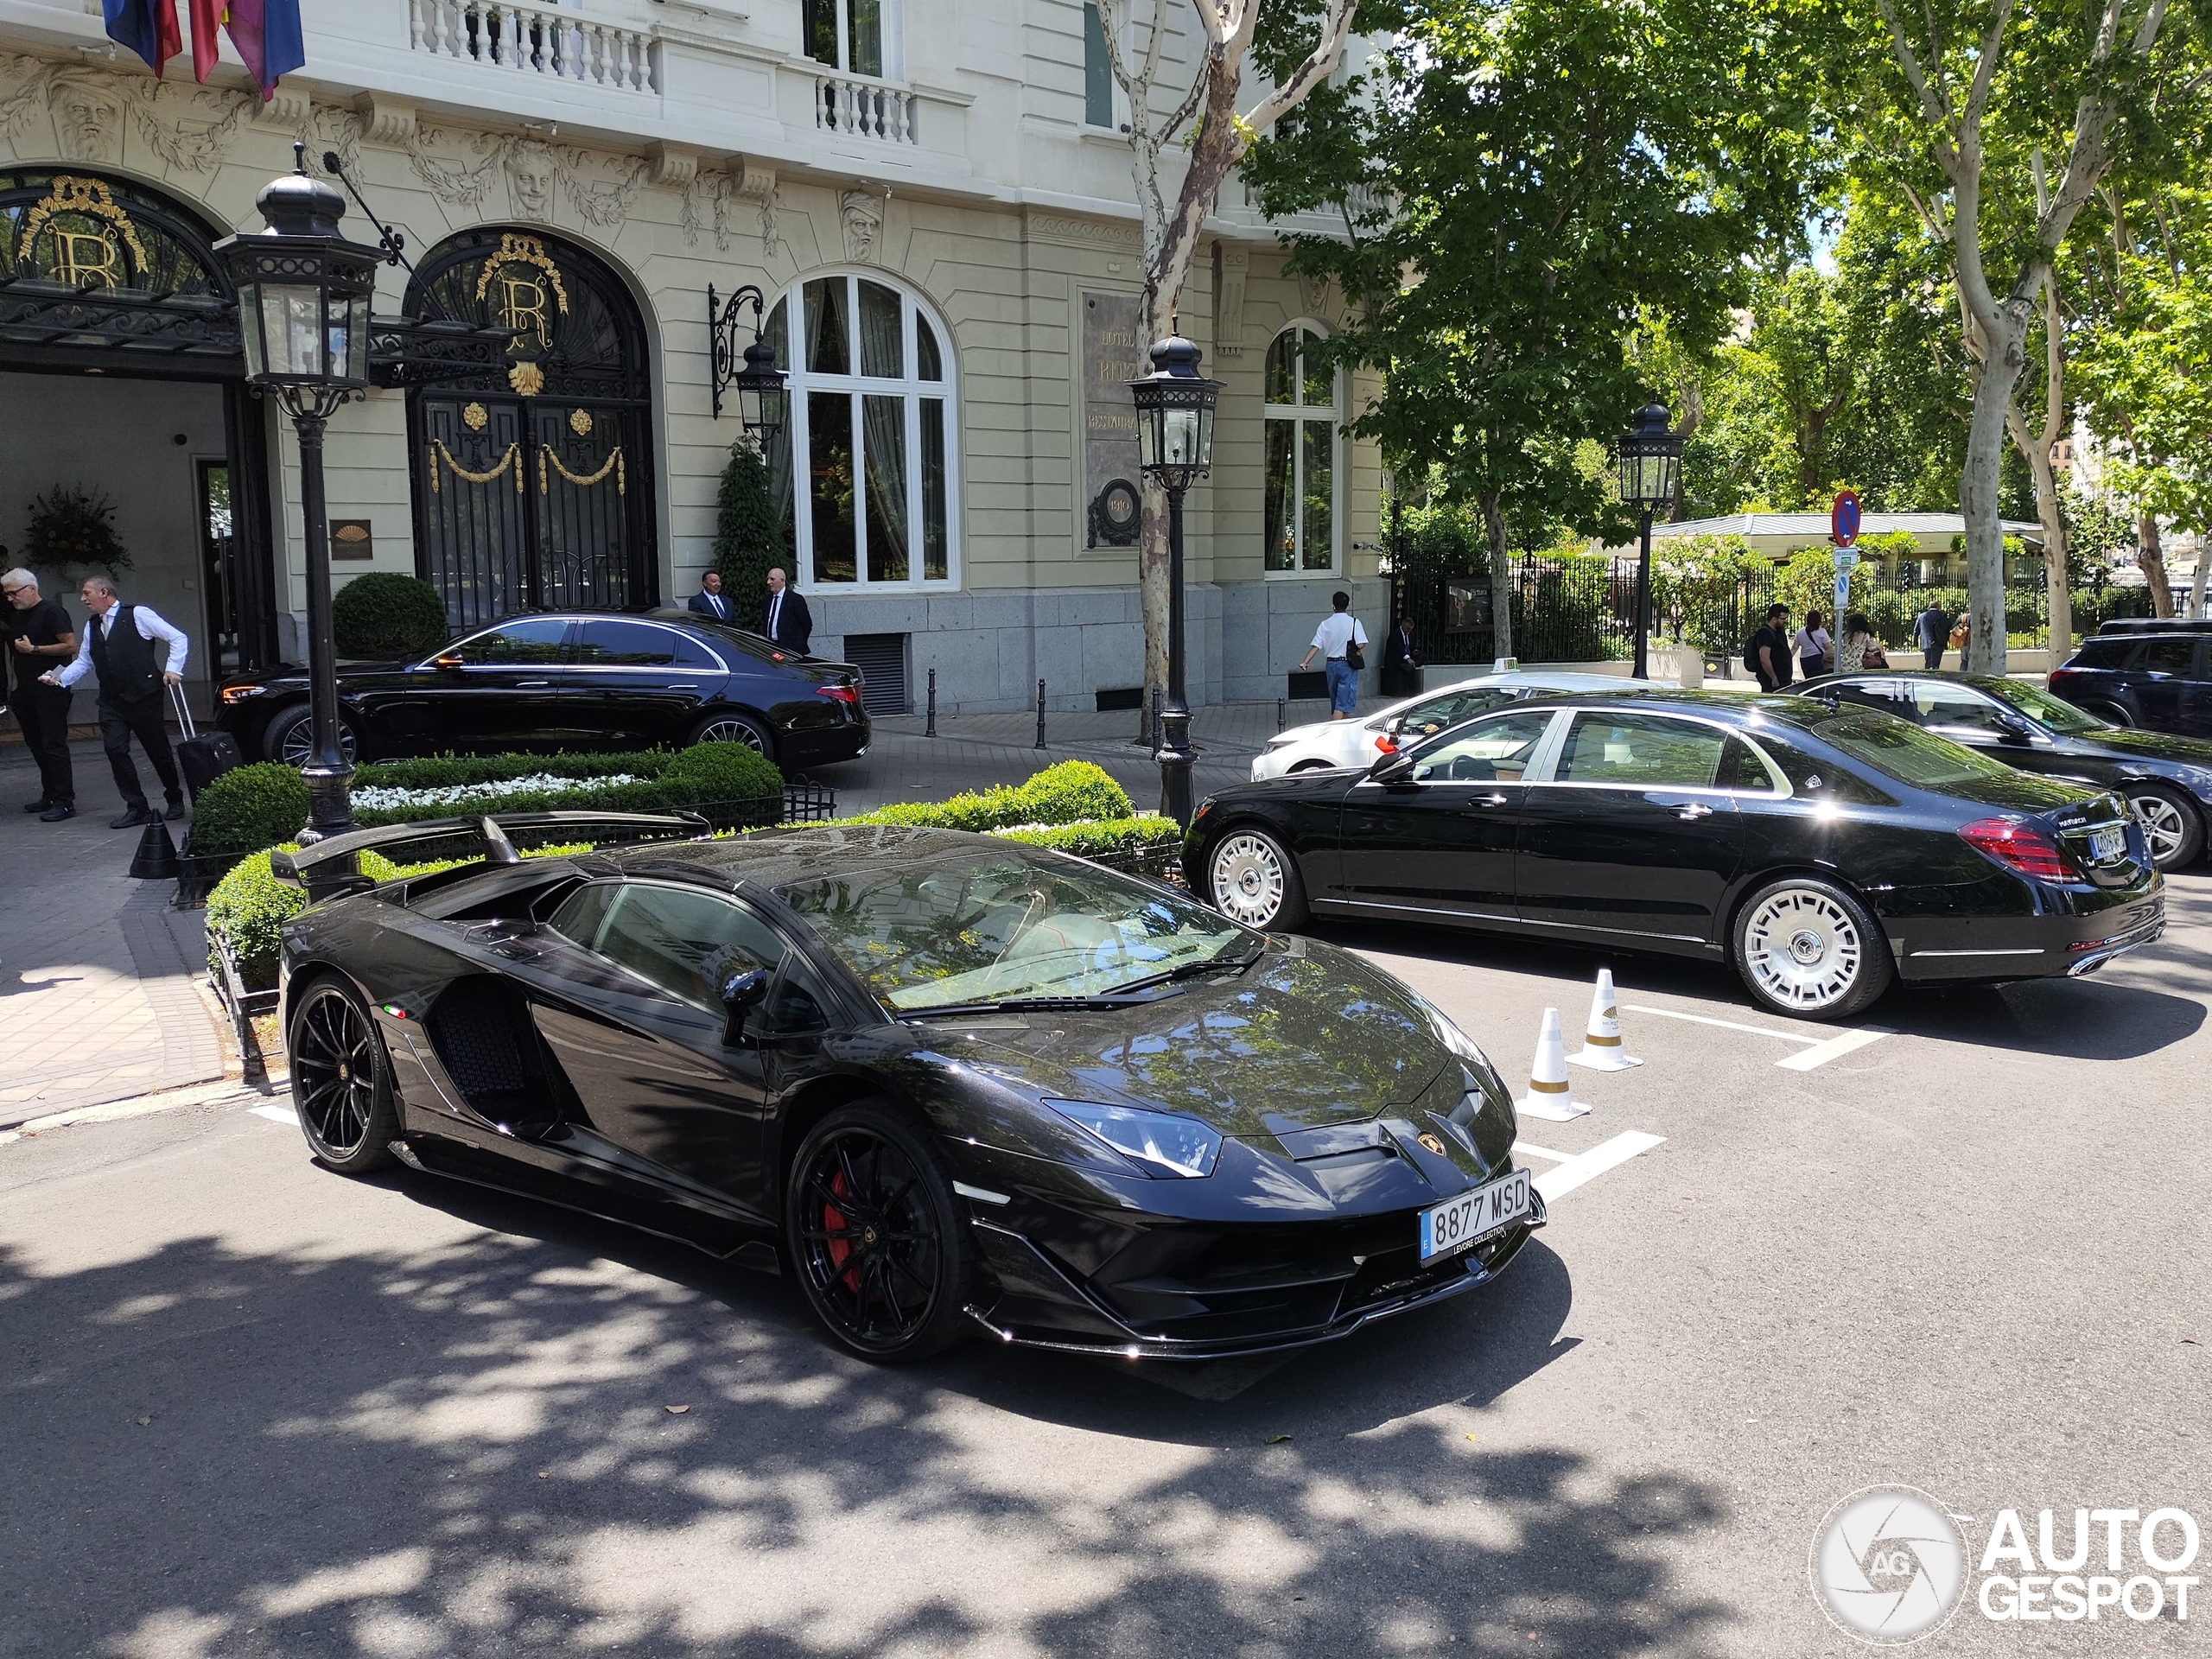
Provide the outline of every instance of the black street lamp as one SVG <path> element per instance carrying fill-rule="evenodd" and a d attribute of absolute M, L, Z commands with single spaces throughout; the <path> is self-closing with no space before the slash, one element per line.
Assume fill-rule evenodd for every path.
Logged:
<path fill-rule="evenodd" d="M 266 228 L 227 237 L 214 248 L 236 289 L 249 385 L 256 394 L 273 393 L 295 423 L 301 454 L 301 493 L 306 543 L 310 685 L 314 753 L 302 772 L 309 797 L 308 821 L 299 839 L 308 843 L 352 829 L 349 789 L 353 770 L 342 751 L 336 694 L 323 452 L 327 417 L 346 401 L 365 395 L 369 380 L 370 313 L 377 267 L 386 251 L 349 242 L 337 230 L 346 207 L 339 191 L 305 175 L 302 145 L 296 144 L 296 172 L 272 181 L 257 198 Z"/>
<path fill-rule="evenodd" d="M 1618 441 L 1620 499 L 1639 510 L 1641 523 L 1633 672 L 1637 679 L 1648 678 L 1648 643 L 1651 627 L 1651 531 L 1654 512 L 1674 501 L 1683 440 L 1671 430 L 1671 414 L 1664 405 L 1655 402 L 1637 411 L 1634 429 Z"/>
<path fill-rule="evenodd" d="M 765 458 L 770 454 L 786 423 L 788 398 L 785 372 L 778 366 L 775 349 L 763 337 L 765 297 L 758 287 L 748 283 L 721 302 L 710 283 L 708 291 L 710 338 L 710 401 L 713 417 L 720 418 L 723 390 L 733 387 L 737 393 L 741 422 Z M 736 368 L 740 307 L 749 304 L 753 314 L 753 338 L 742 350 L 743 369 Z"/>
<path fill-rule="evenodd" d="M 1136 409 L 1141 467 L 1166 491 L 1169 506 L 1169 594 L 1167 702 L 1160 717 L 1156 755 L 1162 779 L 1161 811 L 1187 829 L 1194 807 L 1185 673 L 1183 497 L 1192 484 L 1209 473 L 1216 402 L 1224 384 L 1198 375 L 1201 352 L 1192 341 L 1175 334 L 1151 347 L 1152 372 L 1130 383 Z"/>

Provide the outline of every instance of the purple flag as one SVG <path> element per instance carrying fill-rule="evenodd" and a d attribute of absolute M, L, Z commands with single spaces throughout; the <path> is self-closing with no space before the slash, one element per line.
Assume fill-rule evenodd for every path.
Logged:
<path fill-rule="evenodd" d="M 264 102 L 271 99 L 279 76 L 302 68 L 306 61 L 299 0 L 230 0 L 225 27 L 245 64 L 260 88 Z M 106 0 L 111 7 L 125 0 Z"/>
<path fill-rule="evenodd" d="M 174 0 L 103 0 L 105 34 L 109 38 L 137 53 L 158 76 L 167 61 L 181 50 L 181 40 Z M 295 28 L 296 39 L 296 11 L 295 8 Z"/>

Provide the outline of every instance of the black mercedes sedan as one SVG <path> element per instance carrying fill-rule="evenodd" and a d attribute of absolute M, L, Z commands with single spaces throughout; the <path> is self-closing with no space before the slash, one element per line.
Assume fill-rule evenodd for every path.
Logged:
<path fill-rule="evenodd" d="M 1474 1288 L 1498 1274 L 1545 1217 L 1541 1197 L 1513 1158 L 1513 1101 L 1480 1049 L 1419 995 L 1348 952 L 1237 925 L 1181 893 L 1059 854 L 989 837 L 914 828 L 827 826 L 521 861 L 508 836 L 531 827 L 563 841 L 673 822 L 549 813 L 356 831 L 277 858 L 278 874 L 319 891 L 359 851 L 473 830 L 486 856 L 446 871 L 358 889 L 311 906 L 284 928 L 281 964 L 293 1096 L 314 1155 L 343 1173 L 399 1162 L 563 1203 L 795 1276 L 829 1333 L 854 1353 L 886 1362 L 922 1357 L 962 1335 L 1122 1357 L 1206 1358 L 1314 1344 Z"/>
<path fill-rule="evenodd" d="M 1791 689 L 1797 694 L 1892 714 L 2009 766 L 2121 794 L 2144 827 L 2153 861 L 2163 872 L 2194 865 L 2204 854 L 2212 812 L 2212 741 L 2111 725 L 2063 699 L 2024 683 L 1996 677 L 1885 671 L 1820 677 Z"/>
<path fill-rule="evenodd" d="M 855 758 L 871 741 L 857 668 L 791 655 L 759 635 L 681 610 L 637 614 L 549 613 L 514 617 L 455 640 L 416 662 L 340 665 L 338 687 L 347 758 L 432 753 L 635 748 L 721 741 L 744 742 L 787 770 Z M 303 766 L 312 750 L 307 670 L 287 666 L 227 678 L 217 690 L 218 721 L 246 753 Z"/>
<path fill-rule="evenodd" d="M 1201 804 L 1184 845 L 1186 879 L 1226 915 L 1250 927 L 1294 928 L 1312 914 L 1418 921 L 1732 962 L 1753 999 L 1776 1014 L 1834 1020 L 1866 1007 L 1894 981 L 1949 983 L 2085 974 L 2162 932 L 2165 899 L 2140 826 L 2117 796 L 2028 775 L 1889 714 L 1798 697 L 1656 692 L 1630 696 L 1540 697 L 1460 726 L 1361 770 L 1313 772 L 1228 788 Z"/>

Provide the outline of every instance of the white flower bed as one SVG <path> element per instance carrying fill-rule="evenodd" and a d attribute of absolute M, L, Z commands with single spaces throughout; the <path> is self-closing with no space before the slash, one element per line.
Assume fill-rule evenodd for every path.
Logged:
<path fill-rule="evenodd" d="M 373 787 L 358 788 L 350 792 L 351 804 L 358 808 L 378 811 L 419 806 L 464 807 L 493 804 L 513 796 L 557 791 L 578 793 L 593 792 L 639 781 L 630 774 L 618 774 L 592 779 L 573 779 L 544 772 L 511 779 L 460 785 L 423 788 Z"/>

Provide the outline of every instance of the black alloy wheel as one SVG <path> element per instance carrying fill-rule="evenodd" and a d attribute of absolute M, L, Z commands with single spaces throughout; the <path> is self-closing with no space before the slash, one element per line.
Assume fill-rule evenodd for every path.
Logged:
<path fill-rule="evenodd" d="M 303 702 L 281 711 L 270 721 L 264 741 L 267 758 L 296 768 L 303 768 L 312 760 L 314 752 L 314 723 L 311 708 Z M 342 714 L 340 718 L 340 744 L 345 760 L 351 765 L 358 760 L 358 738 Z"/>
<path fill-rule="evenodd" d="M 860 1357 L 880 1363 L 913 1362 L 939 1352 L 963 1334 L 972 1263 L 963 1211 L 940 1155 L 923 1132 L 886 1102 L 863 1101 L 837 1109 L 808 1134 L 794 1161 L 785 1201 L 786 1236 L 791 1259 L 815 1312 L 839 1343 Z"/>
<path fill-rule="evenodd" d="M 342 1174 L 363 1173 L 388 1166 L 396 1161 L 391 1146 L 401 1135 L 386 1055 L 366 1006 L 355 991 L 336 980 L 323 978 L 295 999 L 287 1039 L 293 1100 L 305 1136 L 317 1159 Z"/>
<path fill-rule="evenodd" d="M 716 742 L 740 742 L 772 762 L 775 759 L 775 744 L 766 728 L 751 716 L 734 710 L 721 710 L 708 715 L 694 729 L 688 742 L 693 744 Z"/>
<path fill-rule="evenodd" d="M 2205 849 L 2203 817 L 2196 803 L 2180 790 L 2160 784 L 2139 779 L 2124 785 L 2122 792 L 2142 828 L 2156 868 L 2164 873 L 2186 868 L 2196 862 Z"/>
<path fill-rule="evenodd" d="M 2137 723 L 2124 707 L 2113 702 L 2086 702 L 2078 705 L 2087 713 L 2110 726 L 2124 729 L 2134 728 Z"/>

